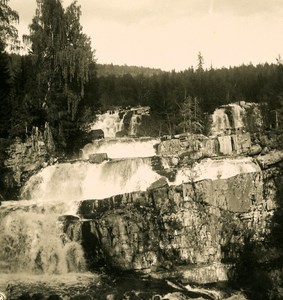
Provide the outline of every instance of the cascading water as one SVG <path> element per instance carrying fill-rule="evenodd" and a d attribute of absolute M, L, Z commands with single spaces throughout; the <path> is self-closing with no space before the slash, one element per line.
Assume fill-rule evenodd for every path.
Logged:
<path fill-rule="evenodd" d="M 22 288 L 27 285 L 19 280 L 31 280 L 38 283 L 39 277 L 33 277 L 39 274 L 50 284 L 55 282 L 56 288 L 52 287 L 52 291 L 60 289 L 60 295 L 64 296 L 66 292 L 67 282 L 70 289 L 76 291 L 89 289 L 95 283 L 95 294 L 101 284 L 98 274 L 85 272 L 88 266 L 81 240 L 82 233 L 79 228 L 74 228 L 72 233 L 76 238 L 70 239 L 64 230 L 64 218 L 74 218 L 80 223 L 80 218 L 76 215 L 79 201 L 87 199 L 102 199 L 114 195 L 137 191 L 144 191 L 154 182 L 162 177 L 152 169 L 152 156 L 156 155 L 155 146 L 160 140 L 151 138 L 143 138 L 139 139 L 131 138 L 113 139 L 119 131 L 123 130 L 123 114 L 116 112 L 108 112 L 99 116 L 96 123 L 92 125 L 92 129 L 102 129 L 107 139 L 94 141 L 84 147 L 82 161 L 62 163 L 46 167 L 30 178 L 22 190 L 21 198 L 26 200 L 4 202 L 0 208 L 0 291 L 12 282 L 11 277 L 16 278 L 14 286 Z M 176 180 L 170 183 L 176 185 L 194 180 L 227 178 L 238 174 L 258 171 L 251 159 L 235 160 L 231 159 L 213 160 L 207 159 L 197 164 L 193 167 L 177 171 Z M 231 127 L 226 111 L 221 108 L 213 114 L 214 132 L 219 134 Z M 92 164 L 86 160 L 91 153 L 106 153 L 111 160 L 98 164 Z M 134 135 L 140 114 L 133 114 L 129 128 L 129 133 Z M 230 148 L 225 147 L 226 137 L 222 136 L 223 142 L 220 146 L 220 151 L 230 154 Z M 42 289 L 47 289 L 45 283 L 35 284 Z M 171 167 L 163 162 L 163 169 Z M 235 110 L 235 118 L 239 118 L 239 113 Z M 242 125 L 240 121 L 234 124 Z"/>
<path fill-rule="evenodd" d="M 243 121 L 244 117 L 245 110 L 239 105 L 235 104 L 231 104 L 229 105 L 231 108 L 233 120 L 233 127 L 236 129 L 234 130 L 239 130 L 245 127 L 244 120 Z"/>
<path fill-rule="evenodd" d="M 91 130 L 101 129 L 104 133 L 104 138 L 111 138 L 116 137 L 117 134 L 123 132 L 123 135 L 132 136 L 137 136 L 138 129 L 141 124 L 142 118 L 144 116 L 149 116 L 149 107 L 136 107 L 138 108 L 126 109 L 120 109 L 116 111 L 108 111 L 105 113 L 97 115 L 97 119 L 91 126 Z"/>
<path fill-rule="evenodd" d="M 137 130 L 141 122 L 141 118 L 140 115 L 134 114 L 133 115 L 131 118 L 129 131 L 129 135 L 134 136 L 137 134 Z"/>
<path fill-rule="evenodd" d="M 29 199 L 36 199 L 41 202 L 54 202 L 65 203 L 68 208 L 68 213 L 75 213 L 76 201 L 87 199 L 101 199 L 115 195 L 134 191 L 145 190 L 149 187 L 152 182 L 161 177 L 151 169 L 151 158 L 133 158 L 131 159 L 125 159 L 108 161 L 101 164 L 91 164 L 87 162 L 66 163 L 50 166 L 44 169 L 36 175 L 32 176 L 23 190 L 22 197 Z"/>
<path fill-rule="evenodd" d="M 99 153 L 107 153 L 109 158 L 121 158 L 144 157 L 150 157 L 156 155 L 155 145 L 161 141 L 159 139 L 149 138 L 142 138 L 138 139 L 130 138 L 123 138 L 119 139 L 96 140 L 92 143 L 85 146 L 82 150 L 82 158 L 87 160 L 90 154 Z"/>
<path fill-rule="evenodd" d="M 237 133 L 238 130 L 241 130 L 245 128 L 245 124 L 244 120 L 245 116 L 245 109 L 240 106 L 240 105 L 233 103 L 232 104 L 226 105 L 222 107 L 215 110 L 212 116 L 212 121 L 211 131 L 212 135 L 217 135 L 230 134 L 232 129 Z M 230 115 L 230 119 L 229 117 L 228 115 Z"/>
<path fill-rule="evenodd" d="M 87 161 L 79 161 L 72 163 L 62 163 L 46 167 L 30 178 L 22 190 L 21 198 L 26 200 L 5 202 L 0 208 L 0 241 L 3 246 L 0 250 L 0 274 L 15 274 L 20 273 L 37 274 L 66 274 L 70 272 L 81 272 L 86 270 L 86 264 L 83 249 L 78 238 L 78 242 L 69 240 L 62 227 L 61 216 L 71 215 L 77 218 L 76 214 L 79 201 L 86 199 L 100 199 L 123 193 L 146 190 L 155 181 L 162 177 L 152 170 L 150 157 L 156 154 L 154 146 L 158 141 L 157 139 L 145 138 L 139 140 L 131 138 L 123 139 L 110 139 L 95 141 L 84 149 L 84 158 L 88 158 L 88 154 L 102 152 L 108 153 L 108 157 L 117 159 L 106 161 L 100 164 L 92 164 Z M 107 137 L 114 137 L 117 131 L 121 130 L 123 126 L 123 119 L 118 112 L 109 112 L 98 117 L 98 121 L 92 127 L 102 129 Z"/>
<path fill-rule="evenodd" d="M 216 180 L 217 179 L 224 179 L 229 178 L 235 176 L 239 174 L 248 173 L 259 172 L 260 170 L 259 166 L 253 162 L 253 158 L 245 158 L 237 159 L 230 158 L 226 159 L 220 159 L 216 160 L 208 159 L 203 160 L 199 163 L 197 163 L 191 168 L 185 168 L 178 170 L 174 184 L 179 184 L 187 182 L 194 181 L 194 182 L 206 179 Z"/>
<path fill-rule="evenodd" d="M 231 127 L 228 116 L 227 115 L 224 108 L 220 108 L 215 110 L 212 116 L 213 121 L 212 128 L 211 130 L 213 135 L 217 135 L 223 133 L 224 133 L 231 129 Z"/>
<path fill-rule="evenodd" d="M 82 246 L 75 242 L 61 239 L 63 233 L 60 227 L 60 222 L 58 222 L 58 216 L 65 210 L 58 206 L 46 205 L 42 206 L 35 203 L 31 204 L 25 200 L 23 203 L 5 203 L 1 209 L 0 214 L 1 219 L 0 224 L 0 241 L 1 245 L 0 252 L 0 269 L 1 273 L 17 273 L 40 274 L 63 274 L 69 272 L 79 272 L 85 270 L 85 261 Z"/>
<path fill-rule="evenodd" d="M 104 133 L 104 136 L 107 137 L 111 138 L 116 136 L 116 133 L 122 130 L 124 126 L 123 122 L 123 118 L 119 112 L 120 111 L 109 111 L 105 113 L 99 115 L 98 114 L 96 122 L 92 124 L 91 129 L 95 130 L 96 129 L 102 129 Z M 121 114 L 124 115 L 124 113 Z"/>

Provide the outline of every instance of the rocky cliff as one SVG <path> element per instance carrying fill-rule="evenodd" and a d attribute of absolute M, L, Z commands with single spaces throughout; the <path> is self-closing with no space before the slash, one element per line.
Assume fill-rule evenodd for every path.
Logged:
<path fill-rule="evenodd" d="M 4 163 L 5 172 L 2 172 L 3 179 L 6 192 L 6 199 L 16 199 L 19 194 L 19 190 L 30 176 L 36 172 L 41 168 L 46 166 L 49 161 L 51 156 L 54 152 L 55 148 L 51 132 L 48 124 L 46 123 L 43 133 L 36 127 L 33 128 L 31 134 L 23 141 L 17 139 L 7 148 L 7 158 Z"/>
<path fill-rule="evenodd" d="M 258 172 L 238 174 L 229 178 L 186 183 L 176 186 L 165 185 L 142 192 L 136 192 L 115 196 L 102 200 L 86 200 L 81 202 L 78 212 L 80 218 L 72 219 L 68 217 L 62 219 L 64 226 L 66 239 L 80 241 L 85 248 L 89 263 L 94 267 L 104 265 L 121 270 L 136 271 L 144 273 L 150 273 L 152 277 L 165 278 L 177 278 L 185 282 L 202 284 L 222 281 L 226 281 L 235 275 L 235 265 L 239 260 L 248 241 L 260 242 L 266 239 L 270 234 L 274 212 L 278 207 L 278 179 L 282 174 L 282 169 L 278 159 L 271 163 L 268 156 L 262 156 L 260 161 L 268 161 L 267 168 L 262 170 L 257 166 Z"/>

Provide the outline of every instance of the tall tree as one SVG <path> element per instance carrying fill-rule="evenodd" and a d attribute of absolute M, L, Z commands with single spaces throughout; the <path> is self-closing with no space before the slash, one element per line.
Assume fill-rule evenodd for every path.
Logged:
<path fill-rule="evenodd" d="M 15 26 L 14 25 L 19 21 L 19 17 L 17 12 L 11 8 L 8 4 L 9 0 L 0 0 L 0 49 L 1 53 L 7 46 L 10 46 L 10 49 L 14 49 L 18 47 L 19 46 L 18 37 L 18 32 Z"/>
<path fill-rule="evenodd" d="M 8 137 L 10 126 L 11 104 L 9 98 L 12 86 L 12 78 L 10 70 L 10 65 L 9 58 L 5 50 L 9 47 L 11 51 L 11 49 L 17 48 L 18 44 L 18 33 L 16 27 L 14 26 L 19 19 L 18 13 L 11 8 L 8 4 L 9 0 L 0 0 L 0 137 Z"/>
<path fill-rule="evenodd" d="M 185 100 L 180 107 L 180 113 L 182 117 L 182 120 L 179 125 L 183 128 L 183 132 L 198 133 L 202 133 L 203 129 L 202 115 L 197 97 L 191 98 L 193 97 L 189 96 Z"/>
<path fill-rule="evenodd" d="M 91 48 L 90 40 L 82 31 L 82 27 L 80 23 L 81 10 L 76 0 L 68 7 L 64 9 L 60 0 L 37 0 L 37 5 L 36 14 L 30 26 L 30 34 L 24 38 L 30 45 L 30 52 L 34 60 L 34 64 L 37 76 L 38 89 L 33 96 L 34 100 L 39 99 L 38 103 L 41 109 L 46 110 L 47 121 L 50 122 L 55 138 L 62 148 L 66 148 L 71 135 L 77 130 L 78 110 L 79 104 L 84 97 L 84 92 L 85 86 L 89 79 L 89 70 L 90 64 L 94 62 L 94 54 Z"/>

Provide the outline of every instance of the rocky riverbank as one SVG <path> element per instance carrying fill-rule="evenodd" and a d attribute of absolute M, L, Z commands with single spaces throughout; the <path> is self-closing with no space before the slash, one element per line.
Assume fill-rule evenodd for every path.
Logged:
<path fill-rule="evenodd" d="M 282 175 L 281 163 L 277 160 L 268 167 L 256 172 L 239 174 L 226 179 L 206 180 L 186 183 L 176 186 L 163 186 L 142 192 L 136 192 L 118 195 L 102 200 L 86 200 L 81 202 L 78 213 L 79 217 L 74 219 L 67 216 L 60 221 L 64 224 L 66 239 L 78 241 L 84 246 L 88 261 L 93 267 L 104 265 L 115 269 L 145 273 L 157 278 L 175 278 L 185 283 L 205 284 L 231 280 L 237 275 L 235 267 L 243 254 L 248 242 L 262 242 L 269 236 L 272 229 L 274 212 L 280 205 L 279 201 L 280 179 Z M 261 156 L 261 161 L 269 161 L 269 155 Z"/>

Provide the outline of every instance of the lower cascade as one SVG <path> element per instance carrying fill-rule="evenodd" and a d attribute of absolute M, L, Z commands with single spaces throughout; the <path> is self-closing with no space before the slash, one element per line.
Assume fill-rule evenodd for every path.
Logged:
<path fill-rule="evenodd" d="M 25 201 L 19 205 L 4 205 L 1 210 L 0 241 L 2 246 L 0 253 L 0 269 L 2 273 L 59 274 L 64 274 L 68 272 L 80 272 L 86 270 L 85 260 L 82 245 L 64 238 L 64 233 L 59 216 L 65 210 L 55 206 L 46 205 L 42 206 L 36 203 L 30 204 Z"/>
<path fill-rule="evenodd" d="M 244 267 L 247 248 L 258 244 L 266 239 L 272 232 L 272 222 L 277 209 L 281 186 L 283 153 L 279 149 L 265 154 L 259 145 L 253 145 L 250 133 L 244 132 L 244 110 L 235 104 L 216 110 L 213 117 L 212 136 L 186 134 L 161 140 L 157 138 L 115 137 L 116 132 L 123 130 L 123 113 L 113 112 L 101 115 L 93 128 L 100 129 L 99 124 L 104 126 L 105 139 L 94 140 L 82 149 L 80 158 L 74 161 L 56 162 L 43 168 L 31 176 L 22 188 L 19 201 L 3 201 L 0 210 L 0 292 L 5 292 L 13 299 L 18 299 L 31 284 L 35 293 L 42 293 L 44 299 L 55 293 L 61 299 L 80 299 L 69 295 L 68 289 L 75 290 L 88 299 L 131 299 L 144 293 L 140 299 L 188 299 L 192 298 L 207 299 L 229 299 L 228 284 L 240 276 L 239 266 Z M 133 136 L 139 114 L 135 111 L 129 131 Z M 96 161 L 96 155 L 103 158 Z"/>

